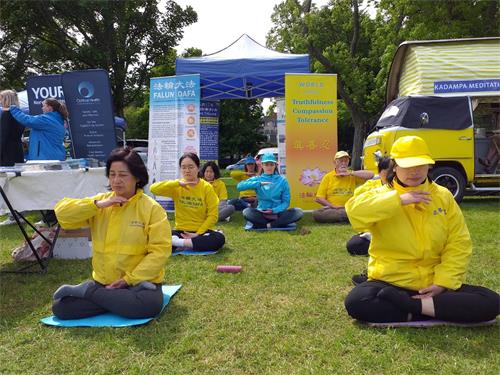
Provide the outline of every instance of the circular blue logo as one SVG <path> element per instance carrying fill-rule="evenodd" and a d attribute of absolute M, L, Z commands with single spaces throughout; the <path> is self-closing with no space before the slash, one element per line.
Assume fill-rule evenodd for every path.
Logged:
<path fill-rule="evenodd" d="M 82 81 L 78 86 L 78 91 L 81 96 L 85 98 L 91 98 L 94 94 L 94 87 L 91 83 L 87 81 Z"/>

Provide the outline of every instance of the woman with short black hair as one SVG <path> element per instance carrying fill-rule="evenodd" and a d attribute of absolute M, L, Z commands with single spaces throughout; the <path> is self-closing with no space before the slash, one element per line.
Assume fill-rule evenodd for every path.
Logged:
<path fill-rule="evenodd" d="M 106 175 L 109 180 L 110 192 L 83 199 L 65 198 L 58 202 L 54 208 L 61 228 L 70 229 L 90 227 L 93 247 L 92 268 L 92 280 L 78 285 L 63 285 L 54 294 L 53 312 L 59 319 L 77 319 L 110 312 L 130 318 L 141 318 L 154 317 L 161 311 L 163 300 L 161 285 L 164 278 L 166 261 L 171 252 L 170 227 L 165 211 L 157 202 L 145 194 L 142 189 L 148 182 L 148 174 L 140 156 L 129 147 L 114 150 L 109 157 L 106 166 Z"/>
<path fill-rule="evenodd" d="M 117 161 L 126 163 L 131 174 L 136 178 L 137 182 L 136 184 L 137 188 L 142 188 L 147 185 L 149 178 L 148 172 L 146 167 L 142 159 L 139 154 L 129 147 L 124 147 L 115 149 L 110 155 L 106 163 L 106 177 L 110 178 L 109 177 L 111 166 L 113 162 Z"/>

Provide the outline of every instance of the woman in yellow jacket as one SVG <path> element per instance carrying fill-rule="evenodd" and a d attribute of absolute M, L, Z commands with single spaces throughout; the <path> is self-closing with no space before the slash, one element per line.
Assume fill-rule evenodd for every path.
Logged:
<path fill-rule="evenodd" d="M 251 189 L 240 191 L 239 198 L 232 199 L 228 201 L 228 204 L 234 206 L 236 211 L 241 211 L 249 207 L 253 208 L 257 207 L 257 196 L 256 191 Z M 230 176 L 239 183 L 257 175 L 257 167 L 256 160 L 250 155 L 246 157 L 245 162 L 244 170 L 235 170 L 230 173 Z"/>
<path fill-rule="evenodd" d="M 183 178 L 176 180 L 158 182 L 152 185 L 150 189 L 153 194 L 172 198 L 175 205 L 175 228 L 172 232 L 172 246 L 174 251 L 180 248 L 198 251 L 218 250 L 225 244 L 225 238 L 222 232 L 213 229 L 218 220 L 218 209 L 219 199 L 210 183 L 199 178 L 200 161 L 197 155 L 193 153 L 186 153 L 179 159 L 179 164 Z"/>
<path fill-rule="evenodd" d="M 235 207 L 227 202 L 228 198 L 228 194 L 226 186 L 224 182 L 220 178 L 220 170 L 217 164 L 213 161 L 208 161 L 202 166 L 200 173 L 200 177 L 211 184 L 213 188 L 219 199 L 218 214 L 218 221 L 229 221 L 231 215 L 235 212 Z"/>
<path fill-rule="evenodd" d="M 428 319 L 434 317 L 441 320 L 460 322 L 476 322 L 494 319 L 498 313 L 499 295 L 487 288 L 463 284 L 472 249 L 471 239 L 460 208 L 449 191 L 429 180 L 427 176 L 430 165 L 434 164 L 424 140 L 415 136 L 406 136 L 398 139 L 392 147 L 391 156 L 395 160 L 394 174 L 389 176 L 387 185 L 361 194 L 348 201 L 346 205 L 347 214 L 354 229 L 362 231 L 367 230 L 373 235 L 369 249 L 368 280 L 358 285 L 350 292 L 345 301 L 346 310 L 355 319 L 371 322 L 393 322 Z"/>
<path fill-rule="evenodd" d="M 112 152 L 106 163 L 106 175 L 109 179 L 110 192 L 83 199 L 64 198 L 55 205 L 55 212 L 61 228 L 70 229 L 90 227 L 93 247 L 92 268 L 92 280 L 78 285 L 63 285 L 54 294 L 53 312 L 59 319 L 77 319 L 109 312 L 131 318 L 155 317 L 161 311 L 163 300 L 161 284 L 164 279 L 166 261 L 171 252 L 170 227 L 165 211 L 156 201 L 144 194 L 142 188 L 148 183 L 148 174 L 140 156 L 129 148 L 119 148 Z"/>

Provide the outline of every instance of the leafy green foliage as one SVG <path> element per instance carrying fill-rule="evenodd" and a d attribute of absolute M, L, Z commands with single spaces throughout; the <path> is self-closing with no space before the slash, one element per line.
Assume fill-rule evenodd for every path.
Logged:
<path fill-rule="evenodd" d="M 182 28 L 197 21 L 197 15 L 189 5 L 185 10 L 173 1 L 164 2 L 164 12 L 160 11 L 157 0 L 125 0 L 121 1 L 77 0 L 60 1 L 50 0 L 31 1 L 27 0 L 12 1 L 0 0 L 0 30 L 2 51 L 0 55 L 3 67 L 0 79 L 1 86 L 21 88 L 29 71 L 41 74 L 60 72 L 65 70 L 99 68 L 107 70 L 110 75 L 116 113 L 122 115 L 124 106 L 129 103 L 147 87 L 152 66 L 165 64 L 165 55 L 172 57 L 172 50 L 182 37 Z"/>
<path fill-rule="evenodd" d="M 255 153 L 265 138 L 259 131 L 262 121 L 263 112 L 260 104 L 260 100 L 254 99 L 250 100 L 222 100 L 220 107 L 220 120 L 219 149 L 220 159 L 224 158 L 237 159 L 249 153 Z"/>
<path fill-rule="evenodd" d="M 127 124 L 126 137 L 130 139 L 134 138 L 143 139 L 148 139 L 149 125 L 149 98 L 146 98 L 142 106 L 130 106 L 126 107 L 124 111 L 124 115 L 127 120 Z"/>
<path fill-rule="evenodd" d="M 385 85 L 391 62 L 397 47 L 404 40 L 442 39 L 485 36 L 496 36 L 498 32 L 498 2 L 492 1 L 462 0 L 458 1 L 396 0 L 369 1 L 370 5 L 375 8 L 377 13 L 374 18 L 369 15 L 366 8 L 362 10 L 363 2 L 358 0 L 333 0 L 326 6 L 317 9 L 311 1 L 287 0 L 275 7 L 272 19 L 274 25 L 268 35 L 267 41 L 268 45 L 281 51 L 296 53 L 309 53 L 312 58 L 312 72 L 338 74 L 338 95 L 344 101 L 354 128 L 353 159 L 354 166 L 359 166 L 362 144 L 368 129 L 378 118 L 384 107 Z M 340 116 L 339 126 L 343 127 L 347 125 Z M 350 134 L 344 130 L 339 135 Z M 345 143 L 341 138 L 340 144 Z"/>

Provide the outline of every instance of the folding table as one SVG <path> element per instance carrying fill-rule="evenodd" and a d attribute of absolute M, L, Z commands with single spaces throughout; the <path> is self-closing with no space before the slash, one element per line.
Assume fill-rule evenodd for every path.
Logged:
<path fill-rule="evenodd" d="M 18 227 L 37 259 L 38 264 L 44 273 L 47 269 L 47 261 L 40 258 L 34 248 L 22 222 L 27 224 L 47 241 L 51 246 L 51 252 L 56 240 L 59 230 L 59 225 L 56 230 L 56 234 L 52 242 L 43 236 L 27 219 L 21 212 L 25 211 L 46 210 L 52 210 L 55 204 L 64 197 L 81 198 L 92 196 L 107 191 L 108 180 L 105 176 L 105 168 L 86 168 L 63 170 L 44 170 L 0 173 L 0 214 L 11 213 L 16 221 Z M 33 264 L 14 271 L 1 271 L 4 272 L 26 272 L 25 269 L 30 268 Z"/>

